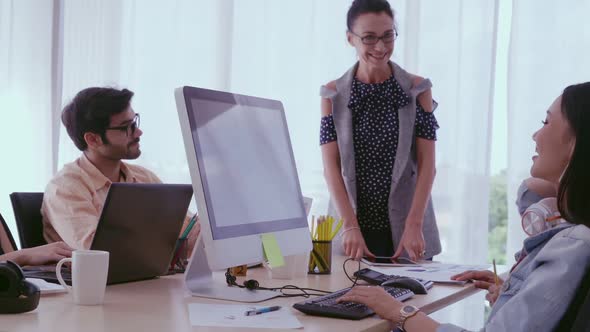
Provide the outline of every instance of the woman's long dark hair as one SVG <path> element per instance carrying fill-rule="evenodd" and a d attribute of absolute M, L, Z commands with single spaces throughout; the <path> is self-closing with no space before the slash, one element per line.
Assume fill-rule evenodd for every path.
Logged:
<path fill-rule="evenodd" d="M 561 109 L 575 137 L 575 143 L 572 155 L 569 163 L 560 181 L 558 191 L 558 208 L 563 218 L 569 222 L 575 224 L 583 224 L 590 228 L 590 82 L 579 84 L 566 87 L 562 95 Z"/>

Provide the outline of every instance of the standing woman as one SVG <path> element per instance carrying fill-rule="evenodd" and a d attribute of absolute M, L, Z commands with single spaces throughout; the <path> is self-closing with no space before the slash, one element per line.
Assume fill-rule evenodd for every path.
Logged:
<path fill-rule="evenodd" d="M 379 256 L 398 257 L 405 251 L 411 259 L 428 259 L 441 252 L 441 247 L 430 195 L 435 173 L 435 146 L 437 122 L 434 116 L 430 81 L 409 73 L 389 60 L 392 55 L 397 35 L 393 12 L 387 0 L 354 0 L 347 14 L 347 40 L 357 50 L 358 62 L 340 78 L 321 87 L 322 111 L 320 138 L 325 177 L 333 200 L 344 221 L 342 235 L 345 254 L 358 260 L 363 256 Z"/>

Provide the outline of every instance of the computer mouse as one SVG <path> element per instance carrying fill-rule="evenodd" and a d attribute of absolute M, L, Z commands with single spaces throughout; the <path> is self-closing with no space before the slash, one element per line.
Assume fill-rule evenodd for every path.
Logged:
<path fill-rule="evenodd" d="M 401 277 L 399 278 L 393 278 L 382 283 L 381 286 L 387 286 L 401 288 L 408 289 L 417 294 L 427 294 L 427 290 L 424 285 L 415 279 L 408 277 Z"/>

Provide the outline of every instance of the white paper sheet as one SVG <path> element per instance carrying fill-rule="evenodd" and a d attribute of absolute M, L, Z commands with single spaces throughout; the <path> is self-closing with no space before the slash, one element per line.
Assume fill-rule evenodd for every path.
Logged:
<path fill-rule="evenodd" d="M 266 306 L 237 305 L 225 304 L 213 304 L 192 303 L 188 304 L 189 318 L 192 326 L 234 327 L 266 328 L 275 329 L 297 329 L 303 327 L 296 317 L 291 311 L 291 307 L 283 307 L 276 311 L 261 314 L 253 316 L 245 316 L 245 311 L 266 307 Z"/>
<path fill-rule="evenodd" d="M 491 267 L 488 265 L 471 265 L 455 264 L 433 263 L 428 263 L 407 267 L 380 267 L 374 266 L 370 269 L 389 275 L 396 275 L 422 279 L 426 280 L 430 280 L 436 283 L 459 284 L 466 284 L 462 282 L 451 280 L 451 276 L 470 270 L 486 270 Z"/>
<path fill-rule="evenodd" d="M 67 291 L 64 287 L 59 284 L 51 283 L 44 281 L 46 280 L 35 278 L 26 278 L 26 280 L 34 284 L 40 288 L 42 296 L 44 294 L 48 294 L 65 292 Z"/>

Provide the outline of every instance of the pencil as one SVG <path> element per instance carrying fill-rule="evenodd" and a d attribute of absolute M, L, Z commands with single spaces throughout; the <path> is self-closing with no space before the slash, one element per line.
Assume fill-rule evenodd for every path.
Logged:
<path fill-rule="evenodd" d="M 311 232 L 312 240 L 315 240 L 315 216 L 312 215 Z"/>
<path fill-rule="evenodd" d="M 196 214 L 190 219 L 189 223 L 182 234 L 180 238 L 181 239 L 186 239 L 188 235 L 192 229 L 195 223 L 197 218 L 197 214 Z"/>
<path fill-rule="evenodd" d="M 493 259 L 494 280 L 495 284 L 498 288 L 499 285 L 499 282 L 497 272 L 495 259 Z"/>
<path fill-rule="evenodd" d="M 330 236 L 330 240 L 334 238 L 337 234 L 342 226 L 344 220 L 340 219 L 337 224 L 336 227 L 336 229 L 332 232 Z"/>
<path fill-rule="evenodd" d="M 323 237 L 323 233 L 325 226 L 325 221 L 326 221 L 324 216 L 319 216 L 317 221 L 316 238 L 316 239 L 321 241 Z"/>

